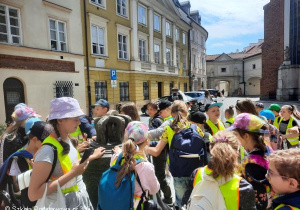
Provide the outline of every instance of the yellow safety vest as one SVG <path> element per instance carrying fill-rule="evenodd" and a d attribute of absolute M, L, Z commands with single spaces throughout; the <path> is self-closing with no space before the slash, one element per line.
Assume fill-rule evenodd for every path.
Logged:
<path fill-rule="evenodd" d="M 294 138 L 289 138 L 287 139 L 292 146 L 298 145 L 299 143 L 299 136 Z M 293 127 L 292 123 L 294 119 L 292 118 L 294 117 L 290 117 L 287 128 L 286 133 L 287 135 L 288 133 L 288 129 Z M 278 124 L 278 127 L 277 128 L 279 129 L 281 121 L 284 119 L 282 118 L 281 118 Z M 274 125 L 275 127 L 275 124 Z"/>
<path fill-rule="evenodd" d="M 43 141 L 43 144 L 48 143 L 56 147 L 57 149 L 57 156 L 61 166 L 62 170 L 64 174 L 68 173 L 72 168 L 73 165 L 70 158 L 68 154 L 62 155 L 63 148 L 59 141 L 50 135 Z M 78 187 L 76 183 L 74 186 L 68 188 L 62 189 L 62 193 L 66 194 L 66 193 L 79 191 L 78 190 Z M 58 179 L 60 177 L 55 177 L 52 175 L 50 179 L 53 181 Z M 80 159 L 80 155 L 77 150 L 78 156 L 79 160 Z"/>
<path fill-rule="evenodd" d="M 232 117 L 232 118 L 227 119 L 226 123 L 227 123 L 231 126 L 234 122 L 235 118 Z"/>
<path fill-rule="evenodd" d="M 277 116 L 274 121 L 273 124 L 278 130 L 279 128 L 279 122 L 280 116 Z"/>
<path fill-rule="evenodd" d="M 221 121 L 221 120 L 218 119 L 218 127 L 210 120 L 208 119 L 206 122 L 207 124 L 211 129 L 213 133 L 211 134 L 213 135 L 219 131 L 221 130 L 225 130 L 225 127 Z"/>
<path fill-rule="evenodd" d="M 221 192 L 224 198 L 227 209 L 232 210 L 238 210 L 239 208 L 239 188 L 241 177 L 235 174 L 232 179 L 224 184 L 219 186 Z M 193 186 L 194 188 L 198 182 L 202 181 L 202 179 L 201 168 L 199 168 L 194 179 Z M 210 175 L 212 172 L 213 171 L 206 166 L 205 165 L 204 170 L 205 174 Z"/>
<path fill-rule="evenodd" d="M 78 126 L 75 132 L 70 134 L 69 135 L 73 137 L 77 138 L 78 142 L 78 143 L 82 143 L 85 139 L 86 140 L 85 136 L 84 135 L 81 131 L 80 127 Z"/>
<path fill-rule="evenodd" d="M 282 207 L 287 206 L 291 208 L 293 210 L 300 210 L 300 208 L 294 207 L 289 205 L 281 204 L 274 209 L 275 210 L 276 210 Z"/>

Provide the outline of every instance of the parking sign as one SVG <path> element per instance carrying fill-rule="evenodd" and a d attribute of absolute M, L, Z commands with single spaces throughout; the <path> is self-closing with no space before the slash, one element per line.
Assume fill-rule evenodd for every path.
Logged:
<path fill-rule="evenodd" d="M 111 80 L 117 80 L 117 76 L 116 69 L 110 69 Z"/>

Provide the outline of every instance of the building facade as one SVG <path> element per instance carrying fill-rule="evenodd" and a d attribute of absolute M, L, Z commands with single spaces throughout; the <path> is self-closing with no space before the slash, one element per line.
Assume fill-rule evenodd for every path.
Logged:
<path fill-rule="evenodd" d="M 207 68 L 208 88 L 211 89 L 224 90 L 226 96 L 235 96 L 240 94 L 250 96 L 255 96 L 260 95 L 260 83 L 262 76 L 262 57 L 261 53 L 263 44 L 263 40 L 261 39 L 256 43 L 252 43 L 247 47 L 244 48 L 242 52 L 230 53 L 228 54 L 224 53 L 220 55 L 206 55 Z M 242 91 L 239 93 L 239 89 Z"/>
<path fill-rule="evenodd" d="M 54 98 L 64 96 L 69 96 L 77 98 L 82 108 L 86 108 L 86 100 L 84 74 L 84 60 L 82 42 L 81 18 L 80 0 L 68 0 L 64 1 L 54 0 L 47 0 L 40 1 L 28 0 L 24 1 L 14 0 L 1 0 L 0 3 L 0 69 L 0 123 L 8 122 L 16 104 L 23 102 L 34 108 L 45 119 L 49 112 L 50 101 Z"/>
<path fill-rule="evenodd" d="M 83 45 L 88 58 L 85 62 L 85 65 L 87 70 L 85 75 L 86 83 L 90 82 L 91 98 L 91 105 L 100 99 L 107 99 L 114 108 L 114 104 L 130 101 L 136 102 L 138 107 L 150 100 L 166 95 L 170 95 L 170 89 L 176 86 L 181 90 L 186 91 L 189 85 L 188 68 L 189 55 L 188 50 L 188 34 L 190 27 L 189 20 L 179 7 L 175 5 L 173 1 L 167 0 L 152 1 L 140 0 L 88 0 L 81 1 L 82 7 L 82 22 L 86 22 L 87 34 L 85 37 L 85 26 L 82 30 L 84 39 L 88 45 Z M 117 87 L 113 88 L 111 87 L 110 69 L 116 69 L 117 73 Z M 86 12 L 84 9 L 85 2 Z"/>

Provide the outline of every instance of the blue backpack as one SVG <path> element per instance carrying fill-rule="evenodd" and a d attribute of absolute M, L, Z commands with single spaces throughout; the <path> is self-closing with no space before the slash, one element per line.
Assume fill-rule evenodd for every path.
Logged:
<path fill-rule="evenodd" d="M 121 162 L 123 158 L 122 152 L 118 157 L 115 165 L 114 165 L 103 173 L 99 183 L 98 190 L 98 202 L 97 209 L 100 210 L 132 210 L 133 208 L 134 191 L 135 185 L 135 175 L 134 171 L 131 172 L 124 177 L 118 189 L 115 187 L 115 183 L 118 171 L 121 165 Z M 141 162 L 141 159 L 136 159 L 137 163 Z"/>
<path fill-rule="evenodd" d="M 170 169 L 172 176 L 177 177 L 189 177 L 196 168 L 205 166 L 207 163 L 207 153 L 206 146 L 204 140 L 197 131 L 197 125 L 191 124 L 190 128 L 184 129 L 178 133 L 174 135 L 173 140 L 172 138 L 170 149 L 169 151 Z"/>

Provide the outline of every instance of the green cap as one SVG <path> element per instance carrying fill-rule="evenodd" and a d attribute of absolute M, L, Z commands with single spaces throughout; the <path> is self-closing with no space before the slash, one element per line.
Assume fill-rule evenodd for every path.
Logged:
<path fill-rule="evenodd" d="M 276 111 L 279 112 L 281 108 L 280 109 L 280 105 L 276 104 L 271 104 L 268 109 L 272 111 Z"/>

